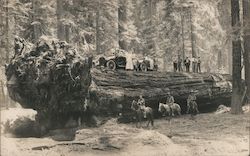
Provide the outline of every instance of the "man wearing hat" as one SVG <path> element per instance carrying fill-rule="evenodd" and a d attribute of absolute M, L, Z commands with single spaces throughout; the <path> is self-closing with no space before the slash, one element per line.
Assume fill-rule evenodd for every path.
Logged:
<path fill-rule="evenodd" d="M 171 105 L 175 102 L 174 99 L 174 98 L 171 94 L 169 89 L 167 92 L 167 97 L 166 104 Z"/>
<path fill-rule="evenodd" d="M 185 113 L 189 113 L 190 111 L 191 115 L 197 115 L 195 114 L 199 113 L 198 108 L 196 101 L 196 96 L 197 90 L 191 90 L 190 93 L 189 97 L 188 95 L 187 104 L 187 112 Z"/>
<path fill-rule="evenodd" d="M 145 99 L 141 96 L 143 95 L 140 95 L 138 101 L 138 105 L 139 105 L 141 110 L 143 111 L 144 117 L 145 119 L 146 117 L 146 112 L 144 111 L 146 106 L 145 105 Z"/>

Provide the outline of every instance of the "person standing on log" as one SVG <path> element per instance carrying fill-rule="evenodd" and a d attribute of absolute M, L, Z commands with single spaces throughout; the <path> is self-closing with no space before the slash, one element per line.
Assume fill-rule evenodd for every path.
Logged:
<path fill-rule="evenodd" d="M 177 63 L 178 71 L 181 72 L 183 71 L 182 66 L 182 58 L 181 60 L 180 56 L 178 56 L 178 62 Z"/>
<path fill-rule="evenodd" d="M 145 99 L 141 96 L 143 95 L 140 95 L 138 101 L 138 105 L 139 105 L 141 110 L 143 111 L 144 117 L 145 118 L 146 118 L 146 114 L 145 111 L 144 111 L 146 106 L 145 105 Z"/>
<path fill-rule="evenodd" d="M 198 57 L 197 64 L 197 72 L 201 73 L 201 61 L 200 57 Z"/>
<path fill-rule="evenodd" d="M 197 59 L 194 57 L 191 58 L 192 66 L 192 72 L 195 73 L 196 73 Z"/>
<path fill-rule="evenodd" d="M 175 57 L 173 63 L 174 72 L 176 72 L 178 68 L 178 61 Z"/>
<path fill-rule="evenodd" d="M 126 52 L 125 57 L 126 55 L 126 64 L 125 69 L 128 70 L 133 70 L 134 69 L 133 60 L 133 56 L 132 52 Z"/>
<path fill-rule="evenodd" d="M 189 72 L 190 70 L 189 71 L 190 67 L 190 62 L 191 62 L 189 58 L 187 56 L 185 60 L 184 59 L 184 64 L 186 68 L 186 72 Z"/>
<path fill-rule="evenodd" d="M 190 93 L 189 97 L 188 95 L 187 104 L 187 112 L 186 112 L 187 114 L 190 113 L 192 117 L 198 113 L 199 113 L 198 108 L 198 106 L 196 102 L 196 95 L 197 91 L 191 90 Z"/>

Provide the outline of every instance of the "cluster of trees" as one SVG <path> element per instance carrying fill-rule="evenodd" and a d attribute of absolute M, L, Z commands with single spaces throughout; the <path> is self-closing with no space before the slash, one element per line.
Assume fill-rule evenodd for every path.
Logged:
<path fill-rule="evenodd" d="M 103 53 L 108 54 L 115 48 L 119 48 L 141 54 L 147 54 L 159 60 L 159 65 L 162 70 L 170 70 L 172 66 L 172 61 L 174 56 L 179 55 L 183 57 L 188 56 L 205 54 L 203 61 L 204 68 L 216 69 L 220 66 L 222 58 L 227 58 L 228 50 L 224 45 L 229 45 L 222 42 L 223 38 L 227 34 L 218 28 L 215 27 L 220 27 L 220 22 L 214 22 L 218 25 L 213 25 L 211 18 L 218 21 L 218 19 L 228 19 L 229 16 L 220 16 L 218 12 L 218 8 L 217 4 L 212 2 L 192 0 L 194 4 L 181 0 L 84 0 L 2 0 L 0 9 L 1 17 L 0 27 L 2 34 L 0 34 L 1 41 L 1 53 L 5 53 L 1 57 L 8 62 L 9 58 L 12 54 L 13 40 L 15 34 L 33 43 L 42 36 L 52 36 L 68 42 L 74 45 L 78 50 L 86 53 L 99 54 Z M 205 59 L 208 55 L 212 62 Z M 213 2 L 217 2 L 219 0 L 213 0 Z M 204 13 L 204 17 L 199 15 Z M 214 67 L 209 67 L 212 63 Z M 228 64 L 223 65 L 228 67 Z"/>

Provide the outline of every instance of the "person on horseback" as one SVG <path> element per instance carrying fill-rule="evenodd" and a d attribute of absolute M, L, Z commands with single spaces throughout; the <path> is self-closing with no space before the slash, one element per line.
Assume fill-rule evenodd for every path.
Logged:
<path fill-rule="evenodd" d="M 175 101 L 173 96 L 171 94 L 169 90 L 167 93 L 167 97 L 166 104 L 172 105 Z"/>
<path fill-rule="evenodd" d="M 145 109 L 146 108 L 145 103 L 145 99 L 141 96 L 143 95 L 140 95 L 138 100 L 138 104 L 140 108 L 143 112 L 144 116 L 144 118 L 146 118 L 146 114 Z"/>
<path fill-rule="evenodd" d="M 166 104 L 169 105 L 170 109 L 170 111 L 173 117 L 173 110 L 172 110 L 174 102 L 175 102 L 174 98 L 171 94 L 169 89 L 167 92 L 167 97 Z"/>
<path fill-rule="evenodd" d="M 196 101 L 196 92 L 198 91 L 191 90 L 190 93 L 189 97 L 188 95 L 187 104 L 187 112 L 185 113 L 189 114 L 187 113 L 191 113 L 192 116 L 197 114 L 198 112 L 199 114 L 198 107 Z"/>

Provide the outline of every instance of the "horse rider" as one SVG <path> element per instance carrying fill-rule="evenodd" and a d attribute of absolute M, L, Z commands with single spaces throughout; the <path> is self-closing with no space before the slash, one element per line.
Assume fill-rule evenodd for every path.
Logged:
<path fill-rule="evenodd" d="M 166 104 L 169 105 L 171 113 L 172 115 L 172 110 L 171 106 L 173 105 L 175 101 L 173 96 L 171 95 L 170 91 L 167 91 L 167 97 Z"/>
<path fill-rule="evenodd" d="M 145 99 L 141 96 L 143 95 L 140 95 L 138 100 L 138 104 L 140 108 L 143 112 L 144 116 L 144 118 L 146 118 L 146 114 L 145 109 L 146 108 L 145 103 Z"/>
<path fill-rule="evenodd" d="M 174 98 L 171 94 L 169 90 L 167 93 L 167 97 L 166 104 L 171 105 L 175 102 Z"/>
<path fill-rule="evenodd" d="M 189 97 L 188 95 L 187 104 L 187 112 L 185 113 L 189 113 L 190 111 L 190 107 L 192 110 L 191 111 L 191 115 L 197 115 L 195 114 L 199 113 L 198 108 L 196 101 L 196 95 L 197 91 L 191 90 L 190 93 Z"/>

